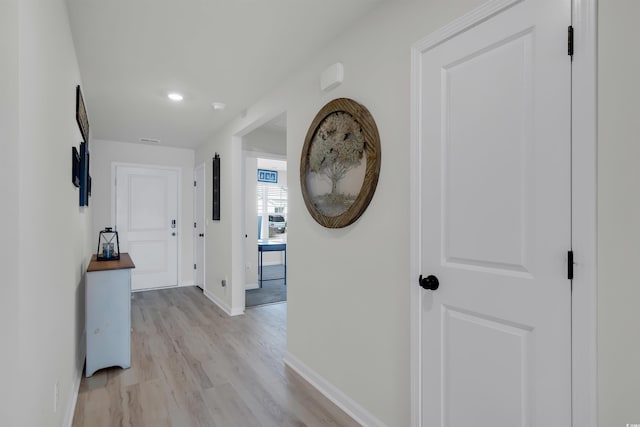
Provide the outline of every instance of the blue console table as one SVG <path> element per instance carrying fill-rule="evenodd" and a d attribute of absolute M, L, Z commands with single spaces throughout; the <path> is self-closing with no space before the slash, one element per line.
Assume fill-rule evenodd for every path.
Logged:
<path fill-rule="evenodd" d="M 95 254 L 87 268 L 86 283 L 86 368 L 85 373 L 86 377 L 90 377 L 99 369 L 114 366 L 129 368 L 131 363 L 131 271 L 135 266 L 129 255 L 121 252 L 119 260 L 97 261 Z"/>
<path fill-rule="evenodd" d="M 287 243 L 267 242 L 258 241 L 258 249 L 259 257 L 258 261 L 259 279 L 259 287 L 262 288 L 262 282 L 264 281 L 279 280 L 284 279 L 284 285 L 288 284 L 286 283 L 287 270 Z M 263 279 L 263 252 L 284 252 L 284 277 L 269 279 Z"/>

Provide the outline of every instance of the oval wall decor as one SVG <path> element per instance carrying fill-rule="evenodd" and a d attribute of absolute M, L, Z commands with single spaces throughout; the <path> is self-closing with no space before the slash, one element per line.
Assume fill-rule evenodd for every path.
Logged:
<path fill-rule="evenodd" d="M 374 120 L 367 108 L 351 99 L 339 98 L 331 101 L 319 111 L 311 124 L 306 136 L 301 156 L 300 177 L 303 197 L 307 208 L 313 218 L 320 224 L 328 228 L 341 228 L 352 224 L 364 213 L 374 194 L 378 180 L 381 162 L 381 151 L 379 134 Z"/>

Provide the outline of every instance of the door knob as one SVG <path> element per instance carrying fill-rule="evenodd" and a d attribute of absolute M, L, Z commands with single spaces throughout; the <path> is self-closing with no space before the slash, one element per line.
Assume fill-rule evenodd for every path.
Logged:
<path fill-rule="evenodd" d="M 439 281 L 437 277 L 436 276 L 430 275 L 425 278 L 424 278 L 420 274 L 419 281 L 419 285 L 423 288 L 427 290 L 437 290 L 439 286 Z"/>
<path fill-rule="evenodd" d="M 201 233 L 200 232 L 199 237 L 204 237 L 204 235 L 205 234 Z"/>

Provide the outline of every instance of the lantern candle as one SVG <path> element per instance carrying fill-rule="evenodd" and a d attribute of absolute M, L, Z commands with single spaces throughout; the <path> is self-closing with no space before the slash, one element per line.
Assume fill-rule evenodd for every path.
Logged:
<path fill-rule="evenodd" d="M 117 231 L 113 231 L 112 227 L 106 227 L 104 230 L 100 231 L 99 236 L 98 251 L 97 249 L 96 259 L 100 261 L 107 260 L 119 260 L 120 258 L 119 240 Z"/>

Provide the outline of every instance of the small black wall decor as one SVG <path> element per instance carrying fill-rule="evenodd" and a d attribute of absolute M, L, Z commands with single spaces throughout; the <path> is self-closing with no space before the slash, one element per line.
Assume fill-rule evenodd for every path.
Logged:
<path fill-rule="evenodd" d="M 80 158 L 78 150 L 75 146 L 72 149 L 72 182 L 75 187 L 80 187 Z"/>
<path fill-rule="evenodd" d="M 85 142 L 80 142 L 80 163 L 79 174 L 80 178 L 79 201 L 79 206 L 89 206 L 90 182 L 90 178 L 89 174 L 90 168 L 90 157 L 88 149 L 88 144 Z"/>
<path fill-rule="evenodd" d="M 220 220 L 220 157 L 218 153 L 215 153 L 213 160 L 213 190 L 212 198 L 213 202 L 212 211 L 212 220 Z"/>

